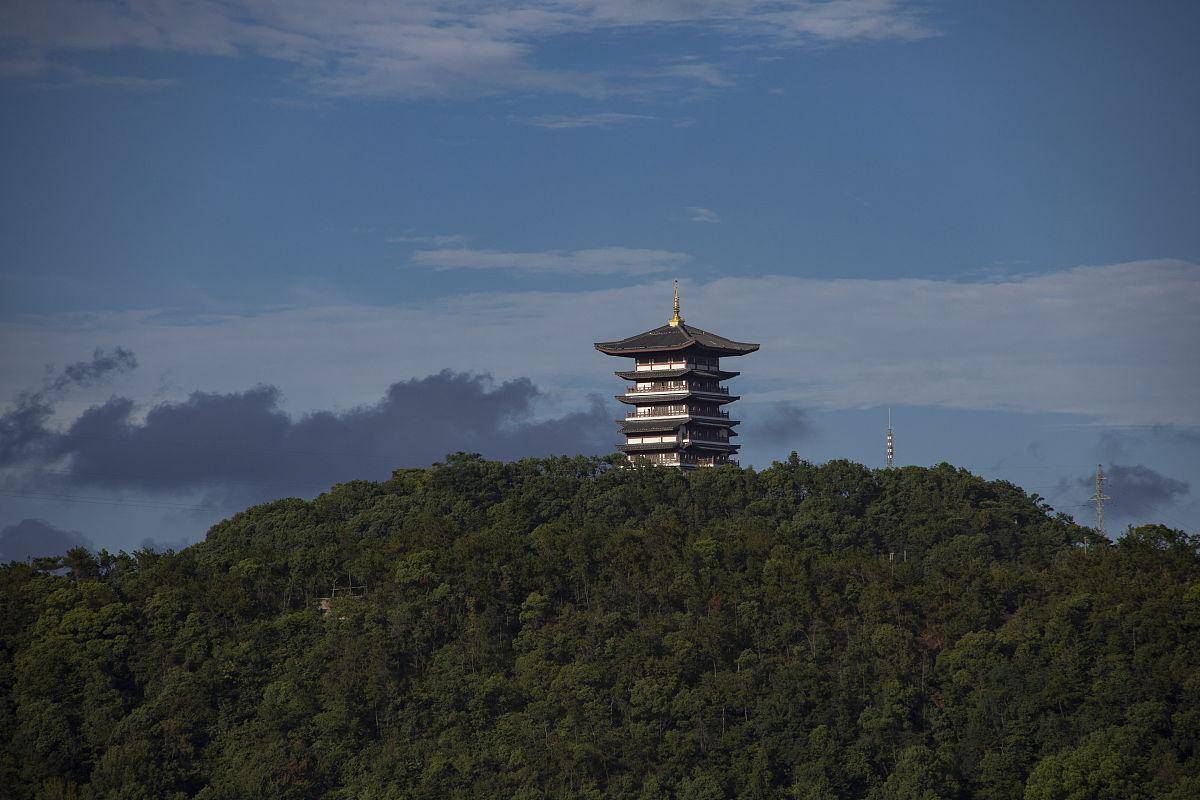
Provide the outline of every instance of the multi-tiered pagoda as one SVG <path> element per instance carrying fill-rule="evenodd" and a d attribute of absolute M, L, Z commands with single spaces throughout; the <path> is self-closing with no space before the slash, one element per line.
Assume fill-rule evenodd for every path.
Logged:
<path fill-rule="evenodd" d="M 666 325 L 619 341 L 595 343 L 595 347 L 604 354 L 634 358 L 633 369 L 614 373 L 632 383 L 617 399 L 629 407 L 625 418 L 617 421 L 626 443 L 617 446 L 633 461 L 644 459 L 650 463 L 688 468 L 730 463 L 740 446 L 732 443 L 738 421 L 731 419 L 726 405 L 738 399 L 721 382 L 740 374 L 720 369 L 720 358 L 746 355 L 759 349 L 759 344 L 735 342 L 686 324 L 680 315 L 679 292 L 676 284 L 673 316 Z"/>

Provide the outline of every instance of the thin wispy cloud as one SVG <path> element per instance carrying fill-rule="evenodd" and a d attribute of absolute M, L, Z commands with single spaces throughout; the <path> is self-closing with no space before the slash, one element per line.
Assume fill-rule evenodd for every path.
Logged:
<path fill-rule="evenodd" d="M 734 85 L 735 81 L 731 78 L 718 66 L 708 63 L 681 63 L 653 70 L 650 74 L 655 77 L 680 79 L 684 79 L 702 87 L 715 88 L 726 88 Z"/>
<path fill-rule="evenodd" d="M 108 88 L 138 91 L 147 91 L 160 90 L 176 85 L 177 81 L 171 78 L 151 78 L 136 76 L 103 74 L 75 69 L 56 69 L 55 72 L 61 77 L 52 85 L 59 88 L 87 88 L 91 87 Z"/>
<path fill-rule="evenodd" d="M 386 241 L 390 243 L 433 245 L 437 247 L 448 247 L 465 245 L 471 238 L 463 234 L 424 235 L 420 234 L 407 233 L 387 237 Z"/>
<path fill-rule="evenodd" d="M 42 76 L 47 68 L 47 63 L 42 55 L 34 55 L 22 54 L 0 58 L 0 78 L 13 79 L 30 79 Z"/>
<path fill-rule="evenodd" d="M 663 250 L 620 247 L 605 247 L 579 250 L 557 250 L 538 252 L 508 252 L 462 248 L 418 251 L 411 257 L 410 264 L 439 270 L 466 269 L 492 270 L 498 269 L 529 273 L 553 273 L 569 275 L 647 275 L 673 270 L 688 262 L 691 258 L 688 254 Z"/>
<path fill-rule="evenodd" d="M 732 46 L 761 45 L 780 47 L 885 40 L 915 40 L 938 33 L 919 5 L 901 0 L 795 0 L 769 3 L 757 0 L 633 3 L 622 0 L 511 0 L 485 3 L 444 0 L 366 0 L 351 4 L 331 4 L 314 0 L 218 1 L 162 0 L 155 3 L 16 0 L 0 7 L 0 37 L 21 52 L 57 54 L 72 51 L 109 51 L 126 48 L 227 57 L 255 55 L 292 63 L 315 92 L 344 96 L 419 97 L 510 92 L 557 92 L 592 97 L 642 93 L 658 84 L 671 87 L 683 80 L 697 87 L 720 88 L 732 82 L 718 65 L 682 64 L 657 70 L 631 69 L 625 61 L 585 71 L 547 67 L 540 46 L 559 36 L 606 32 L 637 33 L 668 27 L 684 37 L 726 36 Z"/>
<path fill-rule="evenodd" d="M 685 207 L 684 211 L 686 212 L 690 221 L 700 223 L 716 224 L 721 222 L 720 216 L 714 211 L 710 209 L 702 207 Z"/>
<path fill-rule="evenodd" d="M 1200 264 L 1162 261 L 1079 268 L 997 281 L 807 279 L 781 276 L 726 278 L 706 284 L 684 286 L 684 314 L 690 323 L 763 346 L 745 367 L 760 402 L 791 402 L 812 412 L 873 406 L 886 396 L 892 403 L 966 409 L 1072 413 L 1113 424 L 1200 426 L 1200 376 L 1194 368 L 1195 341 L 1200 341 Z M 41 374 L 42 365 L 97 346 L 135 345 L 148 377 L 173 368 L 178 384 L 230 391 L 265 380 L 277 384 L 287 397 L 314 403 L 366 402 L 379 391 L 378 364 L 388 363 L 398 375 L 425 375 L 445 367 L 491 372 L 499 378 L 527 376 L 539 384 L 594 390 L 611 368 L 589 345 L 664 323 L 670 314 L 671 285 L 664 280 L 605 290 L 573 292 L 519 291 L 463 295 L 388 308 L 358 305 L 295 308 L 254 315 L 212 314 L 196 320 L 143 311 L 101 313 L 0 324 L 0 338 L 30 344 L 0 352 L 0 398 L 21 390 Z M 579 274 L 614 262 L 602 255 L 608 249 L 558 253 L 465 253 L 423 256 L 429 267 L 470 263 L 476 268 L 548 270 L 548 274 Z M 653 269 L 683 262 L 681 253 L 648 258 Z M 278 364 L 278 370 L 264 375 L 262 364 Z M 421 347 L 397 347 L 396 342 L 421 342 Z"/>
<path fill-rule="evenodd" d="M 649 115 L 612 112 L 575 115 L 538 115 L 527 120 L 527 124 L 537 127 L 553 129 L 607 128 L 620 127 L 656 119 L 656 117 Z"/>

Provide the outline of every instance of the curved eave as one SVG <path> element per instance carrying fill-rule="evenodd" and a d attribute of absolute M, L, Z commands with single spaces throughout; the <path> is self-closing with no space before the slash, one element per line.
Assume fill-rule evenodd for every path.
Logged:
<path fill-rule="evenodd" d="M 733 341 L 681 322 L 677 326 L 667 325 L 620 340 L 594 343 L 594 347 L 602 353 L 617 356 L 634 356 L 657 352 L 674 352 L 694 348 L 720 356 L 737 356 L 749 354 L 759 349 L 759 344 Z"/>
<path fill-rule="evenodd" d="M 703 449 L 729 453 L 736 453 L 741 446 L 736 444 L 694 439 L 688 439 L 682 443 L 683 449 Z"/>
<path fill-rule="evenodd" d="M 708 401 L 712 401 L 718 405 L 726 404 L 740 399 L 740 397 L 718 393 L 708 393 L 701 391 L 689 391 L 685 390 L 675 393 L 667 391 L 661 392 L 650 392 L 628 393 L 623 395 L 613 396 L 620 402 L 631 405 L 650 405 L 656 403 L 672 403 L 694 398 Z"/>
<path fill-rule="evenodd" d="M 691 376 L 720 380 L 727 380 L 738 376 L 742 373 L 735 371 L 696 369 L 659 370 L 655 371 L 648 370 L 638 371 L 634 370 L 616 371 L 615 375 L 626 380 L 639 381 L 669 379 Z"/>
<path fill-rule="evenodd" d="M 621 434 L 636 435 L 671 432 L 677 430 L 688 421 L 685 417 L 670 419 L 664 419 L 660 421 L 643 421 L 617 420 Z"/>
<path fill-rule="evenodd" d="M 676 431 L 685 424 L 701 425 L 711 428 L 724 428 L 728 431 L 727 435 L 731 437 L 739 435 L 733 428 L 720 424 L 715 420 L 704 422 L 693 419 L 678 418 L 680 419 L 645 422 L 635 422 L 627 420 L 617 420 L 620 434 L 628 436 L 634 436 L 670 433 Z"/>
<path fill-rule="evenodd" d="M 730 428 L 740 424 L 740 420 L 734 420 L 717 417 L 704 417 L 692 415 L 679 415 L 669 417 L 665 416 L 651 419 L 637 418 L 620 418 L 615 421 L 620 425 L 644 423 L 667 424 L 674 426 L 668 429 L 672 430 L 684 423 L 706 425 L 712 427 L 725 427 Z M 730 435 L 737 435 L 732 430 Z M 637 430 L 648 430 L 643 427 Z"/>
<path fill-rule="evenodd" d="M 720 428 L 725 427 L 728 431 L 727 435 L 731 437 L 740 435 L 732 426 L 739 424 L 739 421 L 728 421 L 724 420 L 720 421 L 707 419 L 693 419 L 691 424 L 705 425 L 708 427 Z"/>
<path fill-rule="evenodd" d="M 677 352 L 694 347 L 707 353 L 723 357 L 733 357 L 747 355 L 758 350 L 761 346 L 756 343 L 734 343 L 736 347 L 705 345 L 695 341 L 690 341 L 679 345 L 669 346 L 654 345 L 642 346 L 627 346 L 616 343 L 594 343 L 594 347 L 599 351 L 607 355 L 631 357 L 653 353 Z"/>
<path fill-rule="evenodd" d="M 626 453 L 633 452 L 645 453 L 646 452 L 677 452 L 679 448 L 677 442 L 669 442 L 665 443 L 637 444 L 620 444 L 616 445 L 616 449 Z"/>

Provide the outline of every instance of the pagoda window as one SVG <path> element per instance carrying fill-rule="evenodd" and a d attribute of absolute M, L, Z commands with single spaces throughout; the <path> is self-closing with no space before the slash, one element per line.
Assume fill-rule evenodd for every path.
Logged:
<path fill-rule="evenodd" d="M 688 438 L 706 441 L 727 441 L 728 437 L 728 433 L 726 429 L 722 428 L 690 427 L 687 431 L 686 436 Z"/>
<path fill-rule="evenodd" d="M 627 437 L 627 444 L 648 444 L 665 443 L 672 444 L 678 441 L 677 435 L 656 435 L 654 436 L 635 436 Z"/>

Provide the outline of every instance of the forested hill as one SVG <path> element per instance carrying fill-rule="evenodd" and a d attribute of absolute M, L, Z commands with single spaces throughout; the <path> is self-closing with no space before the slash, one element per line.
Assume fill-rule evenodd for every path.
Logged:
<path fill-rule="evenodd" d="M 251 508 L 213 527 L 205 542 L 175 554 L 70 555 L 64 562 L 2 567 L 0 632 L 0 798 L 721 798 L 1056 799 L 1200 798 L 1200 555 L 1197 540 L 1160 526 L 1140 528 L 1109 544 L 1005 482 L 989 482 L 947 465 L 876 472 L 845 461 L 816 466 L 793 459 L 759 472 L 727 467 L 684 474 L 667 469 L 619 470 L 610 459 L 551 459 L 502 464 L 459 454 L 432 468 L 398 470 L 387 483 L 344 483 L 310 502 L 291 499 Z"/>

